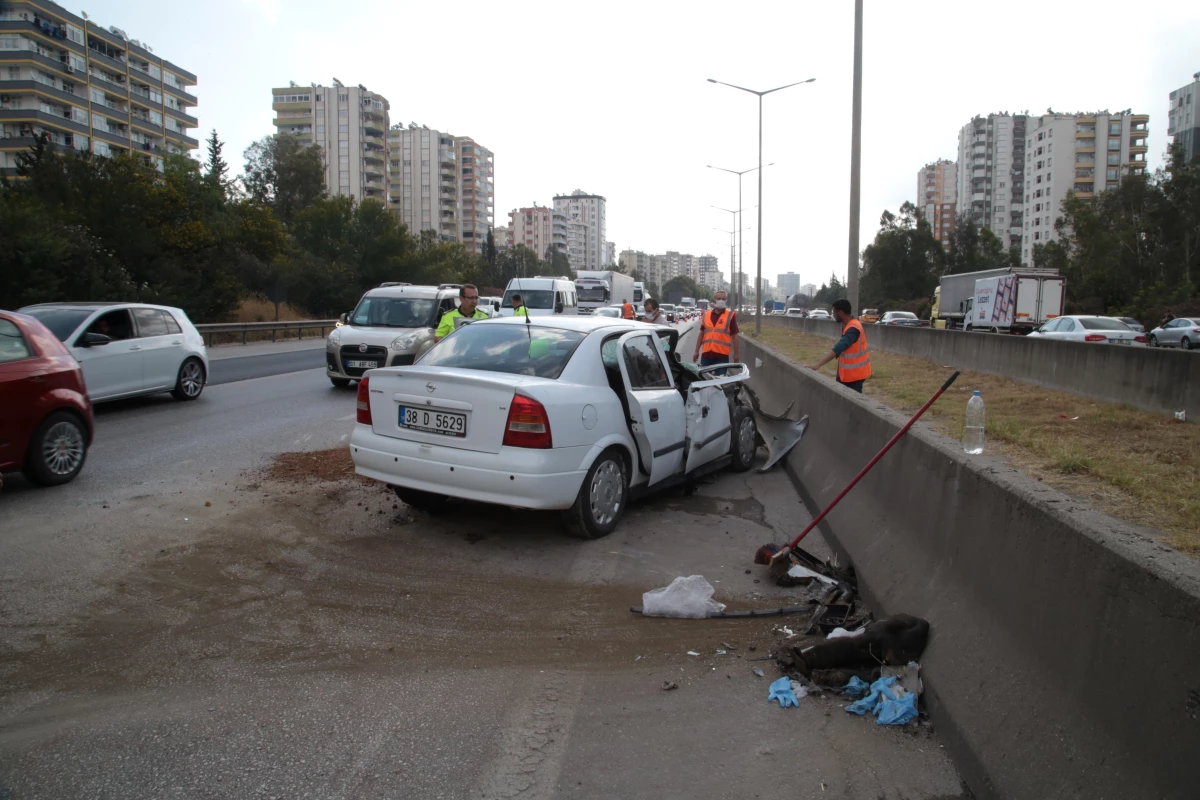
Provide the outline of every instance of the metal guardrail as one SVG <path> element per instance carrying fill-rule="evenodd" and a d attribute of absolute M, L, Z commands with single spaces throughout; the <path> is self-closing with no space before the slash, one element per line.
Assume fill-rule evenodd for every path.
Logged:
<path fill-rule="evenodd" d="M 213 346 L 213 334 L 240 333 L 243 345 L 247 344 L 248 334 L 258 332 L 271 332 L 271 342 L 276 341 L 277 331 L 296 331 L 296 339 L 302 339 L 304 330 L 319 330 L 321 338 L 326 335 L 326 331 L 336 327 L 338 319 L 320 320 L 280 321 L 241 323 L 223 323 L 201 324 L 195 326 L 205 339 L 207 346 Z"/>

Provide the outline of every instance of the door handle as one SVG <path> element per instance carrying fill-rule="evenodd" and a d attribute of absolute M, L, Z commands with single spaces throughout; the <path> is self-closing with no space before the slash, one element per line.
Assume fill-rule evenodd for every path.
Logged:
<path fill-rule="evenodd" d="M 652 422 L 658 421 L 659 417 L 658 409 L 653 408 L 649 410 L 649 420 Z"/>
<path fill-rule="evenodd" d="M 141 350 L 141 346 L 140 346 L 135 345 L 130 347 L 130 351 L 136 351 Z"/>
<path fill-rule="evenodd" d="M 177 346 L 182 344 L 182 340 L 175 340 L 171 341 L 171 344 Z"/>

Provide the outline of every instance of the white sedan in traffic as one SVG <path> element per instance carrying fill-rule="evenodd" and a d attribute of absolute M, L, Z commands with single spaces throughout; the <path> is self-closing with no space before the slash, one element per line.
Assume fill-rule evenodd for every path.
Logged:
<path fill-rule="evenodd" d="M 351 454 L 358 474 L 388 483 L 405 503 L 430 511 L 458 498 L 522 508 L 560 510 L 570 531 L 585 538 L 604 537 L 616 527 L 631 496 L 684 481 L 729 465 L 742 472 L 753 465 L 759 437 L 750 402 L 740 386 L 750 377 L 744 364 L 699 369 L 679 359 L 679 329 L 593 315 L 494 319 L 464 325 L 425 354 L 414 366 L 375 369 L 367 372 L 359 385 L 357 423 L 351 435 Z"/>
<path fill-rule="evenodd" d="M 200 396 L 207 381 L 208 369 L 207 351 L 202 336 L 180 308 L 137 303 L 80 302 L 40 304 L 23 308 L 19 312 L 37 318 L 64 344 L 81 364 L 89 397 L 93 403 L 170 391 L 178 400 L 195 400 Z"/>
<path fill-rule="evenodd" d="M 1146 346 L 1147 339 L 1145 335 L 1131 329 L 1128 325 L 1113 317 L 1085 315 L 1071 315 L 1055 318 L 1027 335 L 1032 338 L 1044 338 L 1060 340 L 1111 344 L 1129 346 Z"/>

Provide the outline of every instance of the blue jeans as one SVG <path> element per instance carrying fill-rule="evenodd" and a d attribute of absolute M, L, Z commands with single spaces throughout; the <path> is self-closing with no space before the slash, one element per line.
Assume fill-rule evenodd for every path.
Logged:
<path fill-rule="evenodd" d="M 720 364 L 728 364 L 730 360 L 729 356 L 710 352 L 706 352 L 701 354 L 699 366 L 704 367 Z M 723 376 L 727 374 L 727 370 L 714 370 L 713 374 L 719 376 Z"/>

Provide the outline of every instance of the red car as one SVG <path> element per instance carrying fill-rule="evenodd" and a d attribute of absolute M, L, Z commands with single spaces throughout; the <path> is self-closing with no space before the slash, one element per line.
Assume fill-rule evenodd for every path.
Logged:
<path fill-rule="evenodd" d="M 0 311 L 0 408 L 5 409 L 0 415 L 0 474 L 22 470 L 28 479 L 42 485 L 58 485 L 72 480 L 82 469 L 93 435 L 93 415 L 80 365 L 58 338 L 36 319 L 22 314 Z"/>

